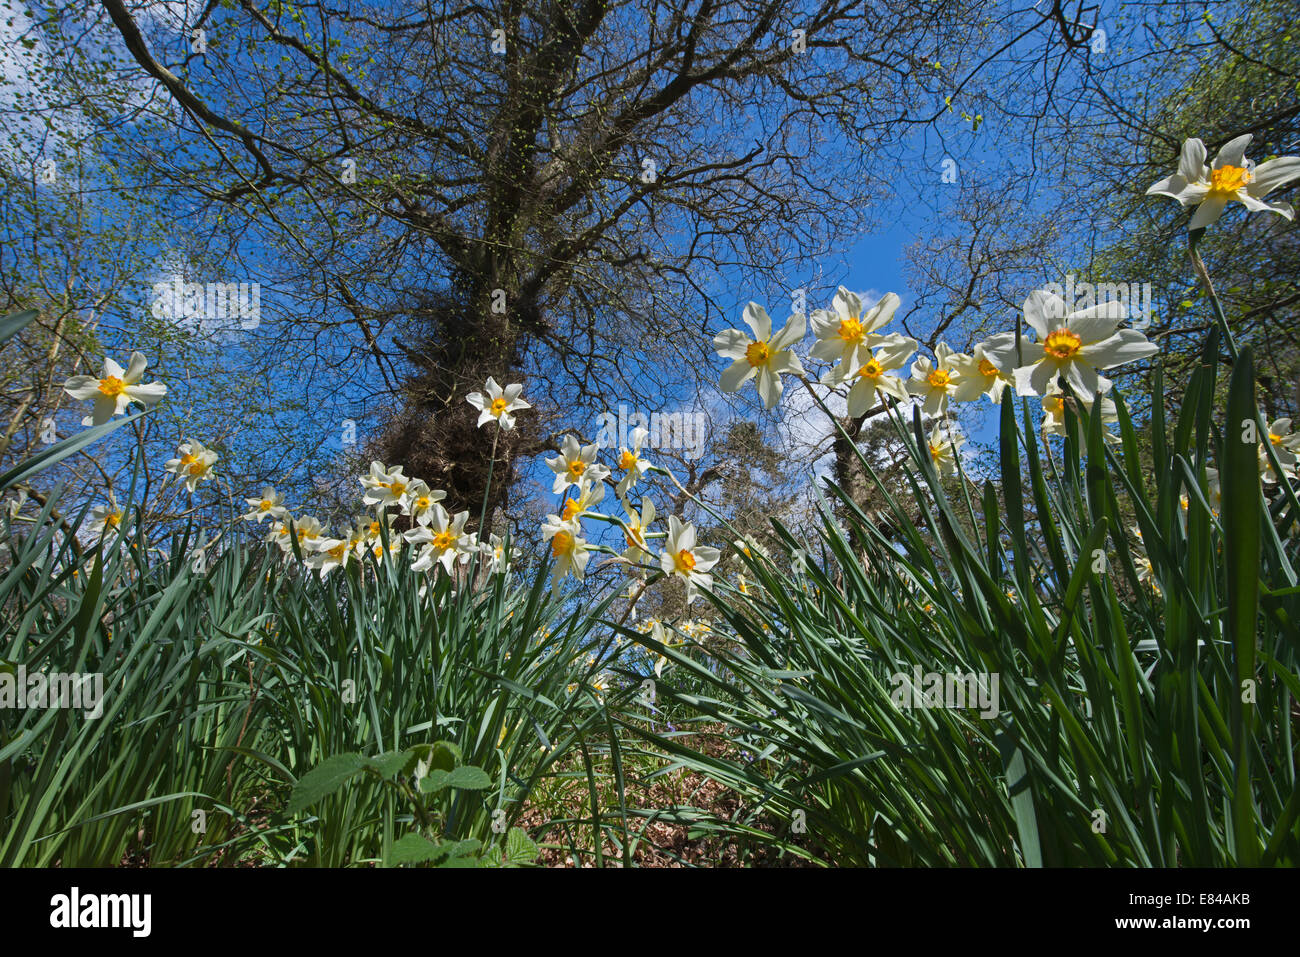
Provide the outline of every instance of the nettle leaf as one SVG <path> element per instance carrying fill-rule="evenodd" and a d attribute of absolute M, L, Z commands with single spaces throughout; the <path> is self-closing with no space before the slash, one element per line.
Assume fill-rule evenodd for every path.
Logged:
<path fill-rule="evenodd" d="M 492 781 L 490 777 L 479 768 L 472 766 L 462 766 L 456 768 L 449 773 L 446 780 L 446 786 L 456 788 L 468 790 L 481 790 L 491 787 Z"/>
<path fill-rule="evenodd" d="M 438 769 L 432 771 L 420 783 L 421 790 L 426 793 L 433 793 L 449 787 L 467 790 L 482 790 L 491 786 L 491 780 L 485 772 L 478 768 L 470 766 L 463 766 L 447 771 Z"/>
<path fill-rule="evenodd" d="M 349 752 L 330 757 L 300 778 L 294 787 L 285 813 L 294 814 L 309 807 L 332 794 L 340 788 L 353 776 L 367 766 L 367 761 L 360 754 Z"/>
<path fill-rule="evenodd" d="M 452 771 L 463 760 L 461 749 L 453 742 L 444 740 L 434 743 L 428 755 L 427 760 L 430 768 L 441 770 L 447 772 Z"/>
<path fill-rule="evenodd" d="M 419 834 L 413 833 L 406 835 L 395 842 L 390 849 L 389 864 L 394 865 L 422 863 L 442 860 L 451 850 L 453 845 L 440 845 Z"/>
<path fill-rule="evenodd" d="M 414 750 L 389 752 L 367 760 L 367 766 L 375 771 L 386 780 L 391 780 L 400 774 L 410 773 L 414 768 L 417 758 Z"/>
<path fill-rule="evenodd" d="M 537 845 L 522 828 L 514 827 L 507 832 L 505 847 L 505 859 L 507 864 L 516 866 L 530 864 L 536 861 L 540 850 Z"/>

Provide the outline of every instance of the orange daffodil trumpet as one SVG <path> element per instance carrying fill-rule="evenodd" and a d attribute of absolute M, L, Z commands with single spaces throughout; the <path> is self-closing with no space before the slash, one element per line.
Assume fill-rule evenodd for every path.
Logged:
<path fill-rule="evenodd" d="M 76 399 L 94 401 L 93 412 L 82 420 L 82 426 L 100 425 L 125 412 L 132 401 L 148 409 L 157 403 L 166 395 L 167 387 L 157 382 L 144 384 L 140 382 L 148 363 L 140 352 L 133 352 L 125 370 L 111 358 L 105 357 L 100 376 L 78 375 L 66 379 L 64 390 Z"/>
<path fill-rule="evenodd" d="M 1123 303 L 1111 301 L 1068 313 L 1065 301 L 1049 290 L 1035 290 L 1024 303 L 1025 320 L 1037 335 L 1036 341 L 1021 340 L 1018 353 L 1014 331 L 999 333 L 982 345 L 990 363 L 1013 377 L 1018 394 L 1044 396 L 1053 387 L 1058 376 L 1065 379 L 1076 394 L 1090 401 L 1098 394 L 1109 391 L 1112 383 L 1097 372 L 1153 355 L 1159 350 L 1138 330 L 1118 328 L 1128 313 Z"/>
<path fill-rule="evenodd" d="M 1278 157 L 1256 165 L 1245 158 L 1245 151 L 1252 138 L 1251 134 L 1243 134 L 1224 144 L 1211 164 L 1206 164 L 1207 150 L 1199 138 L 1188 139 L 1183 143 L 1177 172 L 1154 184 L 1147 191 L 1147 195 L 1162 195 L 1178 200 L 1184 207 L 1195 206 L 1196 210 L 1189 224 L 1191 230 L 1207 227 L 1218 220 L 1230 201 L 1241 202 L 1249 211 L 1271 211 L 1291 220 L 1295 216 L 1292 207 L 1284 202 L 1267 202 L 1263 199 L 1269 192 L 1300 178 L 1300 157 Z"/>
<path fill-rule="evenodd" d="M 476 425 L 481 427 L 491 421 L 496 421 L 502 431 L 514 429 L 515 421 L 514 413 L 532 407 L 529 403 L 521 399 L 522 384 L 511 384 L 502 388 L 493 377 L 489 377 L 486 383 L 484 393 L 474 392 L 467 395 L 466 399 L 472 406 L 481 412 Z"/>
<path fill-rule="evenodd" d="M 754 339 L 737 329 L 726 329 L 714 338 L 714 348 L 722 357 L 733 360 L 731 366 L 722 373 L 720 387 L 726 393 L 736 393 L 750 378 L 755 379 L 758 392 L 766 410 L 775 407 L 783 391 L 781 374 L 804 375 L 804 370 L 792 347 L 802 339 L 806 328 L 806 319 L 802 313 L 793 313 L 779 332 L 773 333 L 771 319 L 763 306 L 751 301 L 744 311 L 743 320 L 753 333 Z"/>

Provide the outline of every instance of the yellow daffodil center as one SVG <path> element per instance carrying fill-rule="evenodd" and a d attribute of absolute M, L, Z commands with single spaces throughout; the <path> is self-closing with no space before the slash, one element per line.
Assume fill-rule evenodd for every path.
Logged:
<path fill-rule="evenodd" d="M 933 460 L 938 462 L 942 455 L 942 447 L 930 443 L 928 447 Z"/>
<path fill-rule="evenodd" d="M 1045 397 L 1043 400 L 1044 409 L 1052 415 L 1058 417 L 1062 414 L 1064 406 L 1064 396 L 1057 396 Z"/>
<path fill-rule="evenodd" d="M 586 463 L 580 459 L 575 459 L 568 464 L 568 472 L 570 476 L 576 479 L 583 475 L 587 467 Z"/>
<path fill-rule="evenodd" d="M 447 529 L 436 534 L 433 538 L 431 543 L 436 551 L 443 552 L 453 547 L 455 540 L 455 536 Z"/>
<path fill-rule="evenodd" d="M 879 361 L 874 356 L 866 361 L 858 371 L 858 376 L 867 378 L 876 379 L 885 371 Z"/>
<path fill-rule="evenodd" d="M 508 403 L 506 399 L 502 396 L 497 398 L 492 401 L 490 409 L 492 415 L 498 418 L 505 413 Z"/>
<path fill-rule="evenodd" d="M 206 470 L 205 466 L 201 462 L 195 461 L 187 467 L 187 473 L 193 476 L 198 476 L 203 474 Z"/>
<path fill-rule="evenodd" d="M 635 547 L 640 548 L 644 547 L 644 540 L 641 525 L 629 524 L 625 530 L 625 541 L 628 548 Z"/>
<path fill-rule="evenodd" d="M 1275 433 L 1270 432 L 1268 436 L 1270 443 L 1276 446 L 1281 445 L 1282 441 L 1282 437 Z"/>
<path fill-rule="evenodd" d="M 180 458 L 181 465 L 188 467 L 194 464 L 197 460 L 197 456 L 187 453 Z"/>
<path fill-rule="evenodd" d="M 263 512 L 269 511 L 274 507 L 274 503 L 270 500 L 264 499 L 259 502 L 259 510 Z"/>
<path fill-rule="evenodd" d="M 746 360 L 751 366 L 756 367 L 764 365 L 770 361 L 771 356 L 771 352 L 767 342 L 752 342 L 746 349 L 745 356 Z"/>
<path fill-rule="evenodd" d="M 985 377 L 992 378 L 999 376 L 999 370 L 986 358 L 980 360 L 978 368 L 979 372 Z"/>
<path fill-rule="evenodd" d="M 931 387 L 936 388 L 946 388 L 953 379 L 953 375 L 947 371 L 942 369 L 936 369 L 928 375 L 927 379 Z"/>
<path fill-rule="evenodd" d="M 115 528 L 119 526 L 121 518 L 121 512 L 109 512 L 104 519 L 104 523 L 106 526 Z"/>
<path fill-rule="evenodd" d="M 389 486 L 390 490 L 395 497 L 400 497 L 405 493 L 407 486 L 405 482 L 395 481 Z"/>
<path fill-rule="evenodd" d="M 428 509 L 432 505 L 430 498 L 427 496 L 419 496 L 415 502 L 416 511 L 422 511 Z"/>
<path fill-rule="evenodd" d="M 620 457 L 619 464 L 619 468 L 623 470 L 631 470 L 637 464 L 638 458 L 636 454 L 627 450 L 623 450 Z"/>
<path fill-rule="evenodd" d="M 575 498 L 567 498 L 560 518 L 565 521 L 569 521 L 582 510 L 579 500 Z"/>
<path fill-rule="evenodd" d="M 372 521 L 369 525 L 369 533 L 373 536 L 379 536 L 381 527 L 379 521 Z"/>
<path fill-rule="evenodd" d="M 848 318 L 840 322 L 837 336 L 846 342 L 854 343 L 861 342 L 864 335 L 864 331 L 860 320 L 856 318 Z"/>
<path fill-rule="evenodd" d="M 696 559 L 692 552 L 686 549 L 681 549 L 674 557 L 676 569 L 681 572 L 690 572 L 696 567 Z"/>
<path fill-rule="evenodd" d="M 558 558 L 570 554 L 573 550 L 575 546 L 575 541 L 572 534 L 563 530 L 556 533 L 552 539 L 551 546 L 552 555 Z"/>
<path fill-rule="evenodd" d="M 125 389 L 125 384 L 121 378 L 114 376 L 108 376 L 100 379 L 98 389 L 103 395 L 110 397 L 115 397 L 121 394 Z"/>
<path fill-rule="evenodd" d="M 1229 165 L 1220 168 L 1212 170 L 1210 191 L 1215 194 L 1230 195 L 1235 193 L 1250 181 L 1250 173 L 1246 168 Z"/>
<path fill-rule="evenodd" d="M 339 544 L 327 550 L 330 557 L 337 561 L 342 561 L 342 560 L 347 549 L 347 542 L 340 542 Z"/>
<path fill-rule="evenodd" d="M 1066 329 L 1059 329 L 1050 333 L 1046 338 L 1044 345 L 1044 352 L 1058 360 L 1067 360 L 1074 356 L 1080 349 L 1082 345 L 1082 339 L 1077 334 Z"/>

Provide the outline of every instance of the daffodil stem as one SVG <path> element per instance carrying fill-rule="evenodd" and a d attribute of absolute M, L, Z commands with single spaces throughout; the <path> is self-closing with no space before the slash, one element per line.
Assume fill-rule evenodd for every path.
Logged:
<path fill-rule="evenodd" d="M 489 470 L 481 508 L 478 533 L 480 540 L 484 539 L 486 528 L 486 511 L 489 500 L 491 483 L 494 475 L 495 455 L 501 431 L 499 423 L 495 432 L 489 461 Z"/>
<path fill-rule="evenodd" d="M 1220 301 L 1208 271 L 1198 250 L 1199 236 L 1189 240 L 1189 256 L 1198 279 L 1209 297 L 1214 315 L 1221 328 L 1228 351 L 1234 363 L 1238 357 L 1239 352 L 1229 327 Z"/>

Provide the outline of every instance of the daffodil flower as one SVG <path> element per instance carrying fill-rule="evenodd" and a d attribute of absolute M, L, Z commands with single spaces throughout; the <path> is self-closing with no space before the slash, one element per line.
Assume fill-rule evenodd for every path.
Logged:
<path fill-rule="evenodd" d="M 363 496 L 363 503 L 382 508 L 392 505 L 402 506 L 411 482 L 400 466 L 388 470 L 381 462 L 373 461 L 369 473 L 358 478 L 366 490 Z"/>
<path fill-rule="evenodd" d="M 783 392 L 781 374 L 803 375 L 804 369 L 791 348 L 803 337 L 807 321 L 802 313 L 793 313 L 782 329 L 774 335 L 770 317 L 761 305 L 751 301 L 744 311 L 743 318 L 754 334 L 753 340 L 739 329 L 727 329 L 714 338 L 714 346 L 719 355 L 734 361 L 722 374 L 720 386 L 724 392 L 737 393 L 746 381 L 756 377 L 756 387 L 765 408 L 774 408 Z"/>
<path fill-rule="evenodd" d="M 278 545 L 284 552 L 288 552 L 291 547 L 290 543 L 292 536 L 290 525 L 293 518 L 286 513 L 285 519 L 273 522 L 264 541 Z"/>
<path fill-rule="evenodd" d="M 946 343 L 940 342 L 935 349 L 936 362 L 923 355 L 917 357 L 911 368 L 912 377 L 907 383 L 908 392 L 922 400 L 924 412 L 928 415 L 941 415 L 946 411 L 949 398 L 955 396 L 961 376 L 960 361 L 969 358 L 953 351 Z"/>
<path fill-rule="evenodd" d="M 260 523 L 264 519 L 274 520 L 283 518 L 288 514 L 287 510 L 283 505 L 283 496 L 270 486 L 265 486 L 257 498 L 247 498 L 246 503 L 251 507 L 249 512 L 245 513 L 242 518 Z"/>
<path fill-rule="evenodd" d="M 1283 474 L 1290 479 L 1296 478 L 1297 471 L 1296 466 L 1300 458 L 1300 434 L 1292 433 L 1292 420 L 1288 418 L 1279 418 L 1270 424 L 1259 449 L 1259 467 L 1261 475 L 1266 482 L 1275 483 L 1280 481 L 1277 471 L 1273 467 L 1263 442 L 1267 442 L 1272 448 L 1277 458 Z"/>
<path fill-rule="evenodd" d="M 1264 197 L 1270 192 L 1300 177 L 1300 157 L 1280 157 L 1255 165 L 1245 158 L 1245 151 L 1252 138 L 1252 134 L 1244 134 L 1233 139 L 1221 148 L 1212 164 L 1206 165 L 1207 148 L 1198 137 L 1184 141 L 1177 172 L 1151 186 L 1146 195 L 1162 195 L 1176 199 L 1184 206 L 1197 206 L 1189 225 L 1190 230 L 1206 227 L 1218 221 L 1229 201 L 1241 202 L 1249 211 L 1272 211 L 1290 220 L 1295 216 L 1292 207 L 1284 202 L 1265 202 Z"/>
<path fill-rule="evenodd" d="M 353 554 L 350 531 L 345 531 L 341 538 L 322 538 L 313 543 L 312 551 L 303 559 L 308 566 L 319 571 L 320 576 L 323 580 L 334 568 L 346 568 Z"/>
<path fill-rule="evenodd" d="M 559 516 L 549 515 L 542 529 L 543 541 L 550 541 L 550 550 L 555 563 L 552 573 L 552 590 L 558 591 L 560 583 L 567 575 L 572 574 L 580 581 L 584 579 L 586 565 L 590 557 L 588 544 L 581 536 L 581 528 L 577 521 L 564 521 Z"/>
<path fill-rule="evenodd" d="M 466 562 L 476 549 L 473 538 L 463 531 L 469 515 L 468 510 L 459 512 L 453 517 L 440 505 L 434 504 L 432 517 L 427 525 L 418 526 L 404 533 L 405 539 L 412 544 L 425 546 L 411 568 L 416 571 L 430 570 L 435 562 L 441 564 L 449 574 L 457 562 Z"/>
<path fill-rule="evenodd" d="M 941 424 L 933 429 L 928 440 L 928 451 L 939 475 L 949 475 L 956 474 L 958 470 L 957 454 L 965 439 L 948 428 Z"/>
<path fill-rule="evenodd" d="M 720 556 L 719 549 L 696 545 L 696 528 L 690 523 L 683 524 L 676 516 L 668 516 L 669 528 L 665 548 L 660 557 L 660 565 L 664 574 L 680 578 L 686 582 L 686 599 L 688 605 L 694 601 L 700 588 L 712 589 L 712 577 L 709 571 L 717 562 Z"/>
<path fill-rule="evenodd" d="M 566 497 L 560 516 L 563 521 L 575 520 L 593 509 L 605 496 L 605 487 L 603 481 L 592 481 L 585 472 L 577 484 L 577 491 L 575 495 Z"/>
<path fill-rule="evenodd" d="M 1041 427 L 1044 435 L 1066 436 L 1065 413 L 1066 397 L 1060 388 L 1052 388 L 1041 398 L 1045 414 Z M 1104 396 L 1100 396 L 1102 421 L 1104 426 L 1118 422 L 1117 410 L 1114 402 Z M 1103 429 L 1103 439 L 1110 444 L 1117 444 L 1121 441 L 1119 437 L 1108 429 Z M 1096 405 L 1096 397 L 1091 402 L 1085 398 L 1075 401 L 1081 401 L 1086 412 L 1091 415 Z"/>
<path fill-rule="evenodd" d="M 822 383 L 833 387 L 846 381 L 852 381 L 847 399 L 847 410 L 850 416 L 857 418 L 866 414 L 876 403 L 880 395 L 887 395 L 902 401 L 908 397 L 907 384 L 899 377 L 887 373 L 902 367 L 917 349 L 918 341 L 896 334 L 879 337 L 875 348 L 867 353 L 863 362 L 845 379 L 840 373 L 846 367 L 842 364 L 823 377 Z"/>
<path fill-rule="evenodd" d="M 317 542 L 323 537 L 325 529 L 321 522 L 313 516 L 303 516 L 292 521 L 291 534 L 296 538 L 301 550 L 305 552 L 312 550 Z M 288 542 L 283 546 L 287 552 L 291 550 L 291 546 Z"/>
<path fill-rule="evenodd" d="M 972 355 L 959 354 L 950 359 L 958 374 L 957 387 L 951 398 L 958 402 L 976 401 L 981 395 L 987 395 L 994 404 L 1000 404 L 1006 387 L 1014 384 L 1013 378 L 996 365 L 983 343 L 978 343 L 972 350 Z"/>
<path fill-rule="evenodd" d="M 82 425 L 100 425 L 125 412 L 133 401 L 148 409 L 165 397 L 168 388 L 160 383 L 140 384 L 148 362 L 140 352 L 132 352 L 126 371 L 111 358 L 105 357 L 101 376 L 75 375 L 66 380 L 64 390 L 76 399 L 94 401 L 92 414 L 82 419 Z"/>
<path fill-rule="evenodd" d="M 849 378 L 870 358 L 872 349 L 883 337 L 875 332 L 891 321 L 901 301 L 895 293 L 888 293 L 873 306 L 865 309 L 860 296 L 841 286 L 832 302 L 832 310 L 814 310 L 809 319 L 817 340 L 810 351 L 811 358 L 837 363 L 835 372 L 842 381 Z"/>
<path fill-rule="evenodd" d="M 545 461 L 555 474 L 553 492 L 558 495 L 571 485 L 579 485 L 584 479 L 593 482 L 602 482 L 609 474 L 608 468 L 596 462 L 598 447 L 594 444 L 581 446 L 577 438 L 571 434 L 565 436 L 561 455 Z"/>
<path fill-rule="evenodd" d="M 199 483 L 212 478 L 212 470 L 219 457 L 217 452 L 206 448 L 196 440 L 189 440 L 178 446 L 177 457 L 169 460 L 165 464 L 165 470 L 181 477 L 190 492 L 195 492 Z"/>
<path fill-rule="evenodd" d="M 1118 328 L 1126 316 L 1124 303 L 1110 301 L 1068 314 L 1063 300 L 1050 291 L 1038 290 L 1028 296 L 1024 306 L 1025 319 L 1037 335 L 1037 341 L 1023 341 L 1017 354 L 1014 332 L 1004 332 L 990 338 L 985 344 L 986 355 L 1002 370 L 1011 367 L 1019 395 L 1046 395 L 1058 375 L 1064 377 L 1076 394 L 1090 400 L 1098 393 L 1108 391 L 1112 383 L 1096 371 L 1151 356 L 1159 350 L 1138 330 Z"/>
<path fill-rule="evenodd" d="M 477 547 L 481 554 L 487 558 L 487 574 L 493 574 L 508 571 L 512 561 L 519 555 L 519 549 L 512 547 L 507 549 L 505 542 L 499 534 L 491 534 L 488 542 L 479 542 Z"/>
<path fill-rule="evenodd" d="M 627 518 L 623 525 L 626 548 L 620 555 L 623 560 L 633 565 L 649 564 L 653 559 L 646 541 L 646 532 L 655 519 L 655 507 L 652 500 L 643 498 L 639 512 L 624 498 L 622 502 Z"/>
<path fill-rule="evenodd" d="M 641 457 L 642 447 L 649 435 L 649 430 L 638 426 L 632 433 L 632 449 L 620 448 L 618 470 L 624 473 L 616 487 L 617 494 L 621 497 L 626 496 L 631 488 L 635 486 L 650 466 L 650 463 Z"/>
<path fill-rule="evenodd" d="M 496 421 L 503 431 L 512 430 L 515 424 L 514 412 L 531 408 L 530 404 L 520 398 L 523 384 L 510 384 L 502 388 L 493 377 L 489 377 L 485 387 L 485 393 L 474 392 L 467 395 L 467 401 L 481 412 L 476 425 L 481 427 L 491 421 Z"/>
<path fill-rule="evenodd" d="M 446 498 L 446 492 L 441 490 L 432 490 L 423 480 L 415 479 L 409 483 L 402 500 L 402 513 L 412 518 L 417 524 L 427 525 L 432 518 L 434 505 Z"/>
<path fill-rule="evenodd" d="M 112 493 L 110 491 L 108 506 L 96 506 L 91 510 L 89 522 L 85 528 L 91 535 L 98 536 L 110 529 L 117 529 L 120 525 L 124 513 L 118 506 Z"/>

